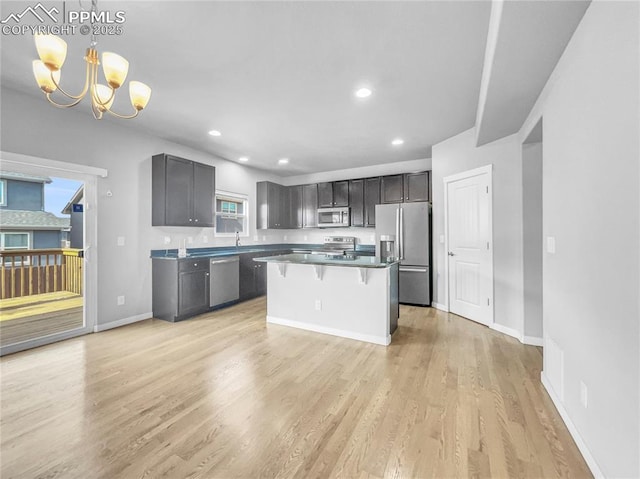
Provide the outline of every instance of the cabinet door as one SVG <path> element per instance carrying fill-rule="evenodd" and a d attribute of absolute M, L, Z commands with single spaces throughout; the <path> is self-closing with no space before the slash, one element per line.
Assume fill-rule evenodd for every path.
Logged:
<path fill-rule="evenodd" d="M 423 172 L 419 173 L 404 174 L 404 202 L 429 201 L 429 184 L 428 179 L 429 177 L 428 172 Z"/>
<path fill-rule="evenodd" d="M 273 183 L 267 183 L 267 202 L 268 228 L 273 228 L 271 229 L 279 228 L 281 223 L 281 194 L 280 185 Z"/>
<path fill-rule="evenodd" d="M 380 178 L 370 178 L 365 180 L 365 187 L 364 191 L 365 201 L 364 207 L 365 221 L 365 226 L 370 227 L 375 226 L 375 206 L 380 203 Z"/>
<path fill-rule="evenodd" d="M 333 184 L 330 182 L 323 183 L 317 183 L 317 203 L 318 207 L 334 207 L 333 190 Z"/>
<path fill-rule="evenodd" d="M 393 175 L 382 177 L 381 188 L 381 203 L 399 203 L 403 201 L 404 194 L 403 185 L 403 175 Z"/>
<path fill-rule="evenodd" d="M 318 206 L 317 189 L 317 184 L 303 185 L 303 227 L 317 227 L 317 210 Z"/>
<path fill-rule="evenodd" d="M 178 316 L 182 316 L 186 314 L 194 314 L 198 312 L 207 310 L 209 303 L 209 275 L 208 271 L 202 270 L 188 271 L 179 273 L 178 280 Z"/>
<path fill-rule="evenodd" d="M 333 205 L 336 207 L 345 207 L 349 206 L 349 180 L 333 182 Z"/>
<path fill-rule="evenodd" d="M 240 254 L 239 271 L 239 286 L 240 300 L 243 301 L 251 298 L 255 296 L 255 276 L 254 265 L 256 264 L 253 260 L 253 254 Z"/>
<path fill-rule="evenodd" d="M 210 227 L 214 227 L 215 215 L 215 169 L 214 167 L 198 163 L 193 163 L 194 188 L 193 201 L 193 218 L 195 226 Z"/>
<path fill-rule="evenodd" d="M 289 221 L 288 228 L 302 228 L 303 224 L 303 215 L 302 192 L 302 186 L 293 186 L 289 188 Z"/>
<path fill-rule="evenodd" d="M 255 293 L 259 296 L 267 294 L 267 263 L 261 263 L 254 262 L 255 264 L 254 268 L 255 286 Z"/>
<path fill-rule="evenodd" d="M 353 180 L 349 181 L 348 190 L 349 188 L 349 202 L 351 218 L 351 226 L 361 227 L 365 225 L 364 222 L 364 180 L 361 179 L 357 180 Z"/>
<path fill-rule="evenodd" d="M 189 226 L 193 225 L 192 205 L 193 197 L 193 163 L 188 161 L 166 155 L 166 172 L 165 207 L 166 209 L 165 218 L 167 226 Z"/>
<path fill-rule="evenodd" d="M 291 215 L 290 208 L 290 193 L 289 188 L 278 184 L 279 194 L 279 200 L 278 204 L 279 216 L 278 228 L 285 229 L 290 228 L 290 219 Z"/>

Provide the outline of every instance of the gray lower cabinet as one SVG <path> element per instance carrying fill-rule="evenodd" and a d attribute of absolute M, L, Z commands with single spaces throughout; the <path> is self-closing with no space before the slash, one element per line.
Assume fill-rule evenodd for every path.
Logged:
<path fill-rule="evenodd" d="M 240 292 L 240 301 L 251 299 L 255 297 L 267 294 L 267 268 L 266 263 L 253 261 L 254 258 L 269 256 L 276 256 L 291 253 L 291 250 L 278 250 L 276 251 L 267 251 L 256 253 L 246 253 L 240 254 L 240 282 L 239 286 Z"/>
<path fill-rule="evenodd" d="M 152 258 L 152 278 L 153 284 L 152 299 L 153 317 L 174 322 L 205 312 L 209 309 L 210 282 L 209 269 L 209 262 L 207 258 L 191 259 L 174 259 Z"/>

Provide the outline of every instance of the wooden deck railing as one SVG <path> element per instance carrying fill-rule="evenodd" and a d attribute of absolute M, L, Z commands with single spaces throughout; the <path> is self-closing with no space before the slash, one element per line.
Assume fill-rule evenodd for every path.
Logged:
<path fill-rule="evenodd" d="M 72 249 L 39 249 L 37 250 L 20 250 L 0 251 L 0 299 L 4 299 L 62 291 L 67 291 L 82 294 L 83 275 L 82 271 L 83 265 L 82 250 Z"/>

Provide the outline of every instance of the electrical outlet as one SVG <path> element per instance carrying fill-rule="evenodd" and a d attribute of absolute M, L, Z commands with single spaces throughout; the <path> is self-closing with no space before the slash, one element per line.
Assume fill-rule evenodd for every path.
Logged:
<path fill-rule="evenodd" d="M 548 236 L 546 241 L 547 245 L 547 252 L 550 254 L 555 254 L 556 250 L 556 242 L 555 237 L 551 236 Z"/>
<path fill-rule="evenodd" d="M 189 244 L 193 244 L 193 237 L 189 236 L 187 239 L 187 241 Z"/>
<path fill-rule="evenodd" d="M 580 400 L 584 408 L 588 408 L 588 390 L 586 384 L 582 381 L 580 381 Z"/>
<path fill-rule="evenodd" d="M 306 235 L 304 235 L 303 238 L 304 241 L 307 241 L 308 240 L 308 236 Z"/>
<path fill-rule="evenodd" d="M 169 236 L 165 236 L 164 239 L 164 244 L 167 245 L 171 243 L 171 238 Z"/>
<path fill-rule="evenodd" d="M 283 235 L 283 240 L 287 241 L 285 240 L 287 240 L 287 235 Z"/>
<path fill-rule="evenodd" d="M 123 236 L 118 236 L 117 239 L 117 246 L 124 246 L 125 244 L 125 237 Z"/>
<path fill-rule="evenodd" d="M 315 310 L 317 311 L 321 311 L 322 309 L 322 303 L 320 299 L 316 299 L 315 302 Z"/>
<path fill-rule="evenodd" d="M 122 295 L 117 297 L 117 305 L 124 305 L 125 303 L 125 296 Z"/>
<path fill-rule="evenodd" d="M 257 235 L 253 237 L 253 241 L 256 242 L 260 241 L 259 240 L 259 238 Z"/>
<path fill-rule="evenodd" d="M 445 242 L 445 236 L 440 234 L 439 239 L 440 244 L 444 244 Z"/>
<path fill-rule="evenodd" d="M 262 237 L 262 241 L 266 241 L 266 235 L 263 235 Z"/>

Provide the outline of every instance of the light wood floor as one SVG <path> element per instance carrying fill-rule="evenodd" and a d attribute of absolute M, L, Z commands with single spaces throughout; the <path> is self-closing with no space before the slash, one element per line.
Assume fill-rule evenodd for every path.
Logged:
<path fill-rule="evenodd" d="M 265 323 L 265 299 L 258 299 L 178 324 L 150 320 L 1 358 L 1 478 L 219 478 L 298 477 L 302 478 L 555 477 L 592 477 L 540 382 L 541 351 L 464 319 L 428 308 L 402 307 L 400 325 L 389 348 Z"/>

